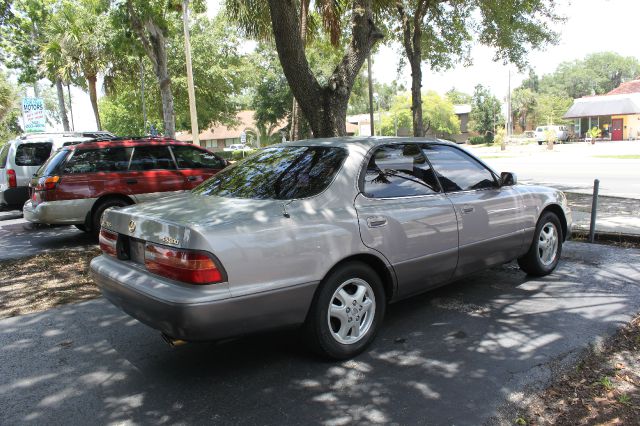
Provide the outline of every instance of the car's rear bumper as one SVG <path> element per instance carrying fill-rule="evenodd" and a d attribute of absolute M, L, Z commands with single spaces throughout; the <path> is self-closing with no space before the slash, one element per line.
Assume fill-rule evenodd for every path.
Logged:
<path fill-rule="evenodd" d="M 22 206 L 29 197 L 28 187 L 14 187 L 12 188 L 7 188 L 3 190 L 0 190 L 0 205 L 5 206 Z"/>
<path fill-rule="evenodd" d="M 122 310 L 143 323 L 174 338 L 193 341 L 222 339 L 274 328 L 297 325 L 304 322 L 318 282 L 307 283 L 273 291 L 264 292 L 238 297 L 231 297 L 226 283 L 203 286 L 175 284 L 164 280 L 126 262 L 120 261 L 104 255 L 94 259 L 91 263 L 91 275 L 105 297 Z"/>
<path fill-rule="evenodd" d="M 23 210 L 24 218 L 29 221 L 36 223 L 68 225 L 77 224 L 84 224 L 87 216 L 96 200 L 95 198 L 84 198 L 86 199 L 65 200 L 59 201 L 43 202 L 36 204 L 30 199 L 24 205 Z"/>

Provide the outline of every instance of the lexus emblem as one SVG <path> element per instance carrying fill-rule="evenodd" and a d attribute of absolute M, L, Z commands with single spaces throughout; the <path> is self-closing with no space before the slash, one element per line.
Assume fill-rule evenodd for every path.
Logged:
<path fill-rule="evenodd" d="M 131 220 L 128 225 L 128 229 L 130 233 L 132 233 L 134 232 L 136 228 L 136 224 L 135 221 Z"/>

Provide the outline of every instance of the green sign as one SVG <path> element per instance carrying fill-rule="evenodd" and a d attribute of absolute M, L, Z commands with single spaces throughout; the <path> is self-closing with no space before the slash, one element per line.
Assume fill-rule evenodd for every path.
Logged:
<path fill-rule="evenodd" d="M 25 132 L 30 133 L 45 132 L 46 118 L 44 103 L 42 98 L 22 98 L 22 109 L 24 121 L 24 128 Z"/>

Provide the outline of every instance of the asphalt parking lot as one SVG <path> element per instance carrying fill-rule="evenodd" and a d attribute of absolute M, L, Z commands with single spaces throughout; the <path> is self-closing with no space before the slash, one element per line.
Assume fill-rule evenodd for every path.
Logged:
<path fill-rule="evenodd" d="M 46 250 L 69 248 L 81 248 L 96 244 L 90 234 L 83 232 L 72 226 L 63 226 L 55 227 L 34 225 L 21 218 L 21 215 L 14 212 L 1 212 L 0 217 L 0 260 L 11 259 L 34 255 Z"/>
<path fill-rule="evenodd" d="M 586 346 L 613 331 L 640 309 L 640 250 L 568 242 L 557 272 L 540 280 L 527 277 L 510 263 L 390 307 L 381 332 L 369 350 L 352 361 L 333 363 L 317 359 L 308 353 L 295 332 L 254 336 L 217 344 L 194 344 L 172 349 L 164 344 L 157 333 L 125 315 L 102 299 L 0 321 L 0 403 L 2 424 L 171 423 L 256 424 L 327 424 L 368 423 L 428 424 L 511 424 L 521 396 L 545 383 L 573 361 Z"/>

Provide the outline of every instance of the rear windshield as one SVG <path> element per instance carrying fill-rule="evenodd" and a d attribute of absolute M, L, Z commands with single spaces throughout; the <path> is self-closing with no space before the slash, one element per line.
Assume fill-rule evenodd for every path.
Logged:
<path fill-rule="evenodd" d="M 35 174 L 36 177 L 47 176 L 52 176 L 58 174 L 67 157 L 69 153 L 69 150 L 58 150 L 55 154 L 48 159 L 38 170 Z"/>
<path fill-rule="evenodd" d="M 339 169 L 347 155 L 346 149 L 331 147 L 304 147 L 278 146 L 265 149 L 251 156 L 239 163 L 220 172 L 193 190 L 194 194 L 239 198 L 289 200 L 309 197 L 319 194 L 328 186 Z"/>
<path fill-rule="evenodd" d="M 42 142 L 40 143 L 33 143 L 19 144 L 16 150 L 15 163 L 18 166 L 40 166 L 48 159 L 51 153 L 52 143 L 50 142 Z"/>
<path fill-rule="evenodd" d="M 10 146 L 9 142 L 1 147 L 0 148 L 0 169 L 4 169 L 6 165 L 6 162 Z"/>

